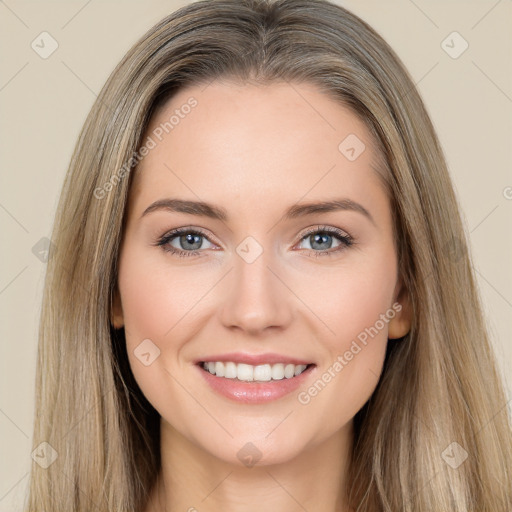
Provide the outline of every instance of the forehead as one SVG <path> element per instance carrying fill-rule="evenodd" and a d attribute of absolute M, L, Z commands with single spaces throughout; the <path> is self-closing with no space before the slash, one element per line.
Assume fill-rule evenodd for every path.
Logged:
<path fill-rule="evenodd" d="M 131 193 L 131 202 L 147 203 L 167 193 L 222 202 L 228 197 L 245 198 L 246 203 L 263 197 L 295 202 L 305 195 L 329 195 L 334 191 L 370 197 L 382 192 L 378 176 L 379 156 L 366 125 L 350 109 L 310 84 L 273 83 L 268 85 L 241 84 L 217 81 L 207 85 L 196 85 L 181 89 L 153 115 L 143 140 L 151 147 L 137 167 Z"/>

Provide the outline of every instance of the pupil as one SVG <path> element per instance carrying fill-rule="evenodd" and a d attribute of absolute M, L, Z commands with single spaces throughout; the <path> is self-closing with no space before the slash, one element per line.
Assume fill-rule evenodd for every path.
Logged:
<path fill-rule="evenodd" d="M 199 249 L 201 245 L 200 235 L 192 234 L 186 234 L 188 235 L 183 235 L 181 238 L 182 247 L 192 249 Z M 187 247 L 186 244 L 191 244 L 196 246 L 193 247 Z M 193 241 L 196 240 L 195 242 Z"/>
<path fill-rule="evenodd" d="M 333 237 L 330 236 L 332 235 L 324 234 L 316 234 L 312 236 L 313 240 L 312 244 L 311 242 L 311 247 L 314 248 L 320 248 L 318 249 L 326 248 L 330 248 L 330 243 L 328 247 L 322 247 L 321 244 L 323 243 L 327 243 L 328 239 Z"/>

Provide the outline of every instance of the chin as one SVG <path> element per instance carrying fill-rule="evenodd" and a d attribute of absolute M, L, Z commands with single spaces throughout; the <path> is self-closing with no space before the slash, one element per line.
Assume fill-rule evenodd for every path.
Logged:
<path fill-rule="evenodd" d="M 275 465 L 289 462 L 296 458 L 303 451 L 307 448 L 306 443 L 301 443 L 292 436 L 287 435 L 286 431 L 280 435 L 272 434 L 266 439 L 267 434 L 259 435 L 254 435 L 246 434 L 232 438 L 223 442 L 214 443 L 210 446 L 204 444 L 204 449 L 211 453 L 213 456 L 227 463 L 237 466 L 250 468 Z"/>

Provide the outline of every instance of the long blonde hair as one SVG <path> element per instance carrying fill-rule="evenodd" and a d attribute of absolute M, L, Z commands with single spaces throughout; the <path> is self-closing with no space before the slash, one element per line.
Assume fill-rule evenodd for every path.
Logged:
<path fill-rule="evenodd" d="M 342 7 L 320 0 L 215 0 L 194 2 L 163 19 L 132 47 L 107 80 L 82 129 L 65 179 L 54 226 L 45 284 L 38 353 L 34 448 L 47 441 L 58 457 L 47 469 L 33 462 L 27 508 L 31 511 L 142 511 L 159 471 L 159 416 L 140 391 L 128 365 L 123 331 L 111 328 L 110 309 L 117 278 L 117 263 L 127 196 L 144 132 L 154 111 L 179 88 L 220 78 L 313 84 L 349 108 L 365 122 L 380 148 L 385 180 L 393 212 L 400 273 L 411 298 L 414 321 L 408 336 L 389 342 L 383 374 L 371 398 L 355 418 L 355 439 L 350 467 L 349 499 L 356 512 L 440 512 L 451 511 L 506 512 L 512 509 L 512 436 L 504 389 L 489 342 L 464 229 L 443 153 L 425 108 L 411 78 L 392 49 L 371 27 Z M 463 448 L 469 456 L 457 469 L 446 462 Z"/>

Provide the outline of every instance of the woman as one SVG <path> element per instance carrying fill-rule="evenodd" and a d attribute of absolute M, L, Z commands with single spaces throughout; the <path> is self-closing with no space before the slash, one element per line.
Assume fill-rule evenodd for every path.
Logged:
<path fill-rule="evenodd" d="M 386 511 L 508 511 L 512 505 L 511 432 L 504 393 L 488 339 L 456 198 L 436 135 L 413 82 L 393 51 L 367 24 L 343 8 L 324 1 L 213 0 L 191 4 L 158 23 L 128 52 L 104 86 L 82 130 L 64 186 L 52 238 L 55 249 L 49 261 L 41 323 L 34 444 L 54 453 L 47 467 L 33 464 L 28 510 L 119 511 L 231 510 Z"/>

